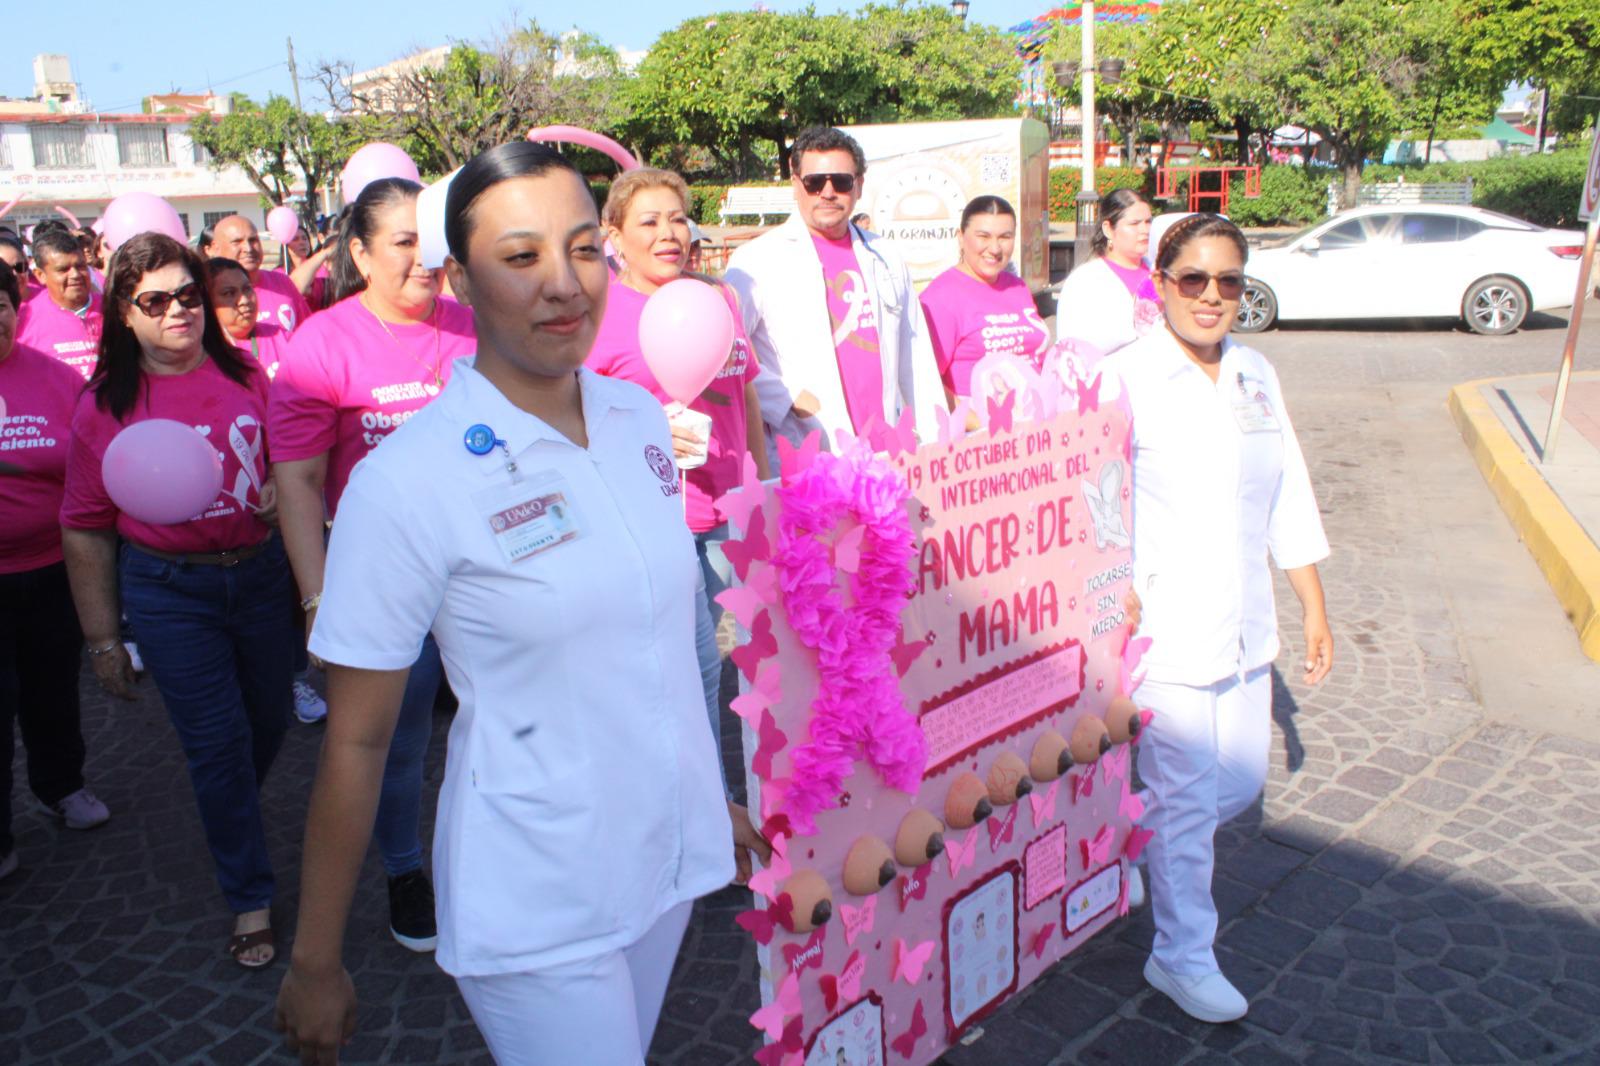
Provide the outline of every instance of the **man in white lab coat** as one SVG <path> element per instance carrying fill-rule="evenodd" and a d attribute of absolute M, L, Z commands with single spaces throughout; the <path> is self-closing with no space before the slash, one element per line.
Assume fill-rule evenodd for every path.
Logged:
<path fill-rule="evenodd" d="M 840 428 L 861 435 L 877 424 L 895 424 L 906 409 L 914 411 L 918 436 L 927 441 L 937 437 L 936 408 L 946 404 L 926 325 L 908 269 L 886 241 L 851 224 L 866 170 L 865 155 L 855 140 L 838 129 L 815 126 L 799 134 L 790 153 L 797 212 L 787 222 L 738 249 L 730 259 L 725 279 L 737 290 L 747 332 L 763 370 L 755 384 L 767 430 L 799 444 L 810 431 L 822 430 L 822 448 L 833 449 Z"/>

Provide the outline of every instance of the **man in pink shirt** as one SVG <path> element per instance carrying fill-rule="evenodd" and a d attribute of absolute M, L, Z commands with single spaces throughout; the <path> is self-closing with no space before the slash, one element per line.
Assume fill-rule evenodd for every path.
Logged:
<path fill-rule="evenodd" d="M 251 220 L 240 215 L 231 215 L 217 222 L 212 229 L 211 240 L 201 249 L 208 258 L 217 257 L 232 259 L 244 267 L 259 298 L 258 321 L 275 323 L 286 334 L 292 334 L 295 329 L 311 312 L 304 295 L 283 272 L 263 268 L 264 256 L 262 244 L 257 228 Z"/>
<path fill-rule="evenodd" d="M 865 155 L 855 140 L 839 129 L 815 127 L 801 132 L 792 146 L 791 161 L 797 212 L 789 221 L 743 246 L 731 256 L 725 280 L 738 291 L 746 329 L 762 369 L 755 385 L 768 431 L 797 443 L 812 431 L 821 431 L 824 449 L 834 447 L 840 429 L 859 436 L 912 410 L 919 435 L 926 441 L 937 435 L 936 411 L 945 407 L 945 397 L 926 326 L 907 267 L 886 240 L 851 224 L 850 219 L 860 199 L 866 171 Z"/>
<path fill-rule="evenodd" d="M 20 294 L 17 312 L 21 315 L 21 308 L 32 295 L 30 291 L 31 274 L 25 249 L 20 239 L 8 233 L 0 233 L 0 260 L 12 268 L 18 284 Z"/>
<path fill-rule="evenodd" d="M 17 343 L 52 356 L 74 368 L 87 380 L 95 368 L 103 318 L 100 296 L 92 290 L 87 258 L 76 238 L 63 228 L 53 228 L 34 235 L 35 279 L 41 287 L 28 301 L 18 328 Z"/>

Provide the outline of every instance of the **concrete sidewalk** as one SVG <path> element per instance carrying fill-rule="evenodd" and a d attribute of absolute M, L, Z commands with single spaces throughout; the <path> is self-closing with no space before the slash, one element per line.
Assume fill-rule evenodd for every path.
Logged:
<path fill-rule="evenodd" d="M 1496 498 L 1538 564 L 1575 629 L 1584 653 L 1600 662 L 1600 372 L 1575 372 L 1569 386 L 1563 418 L 1548 462 L 1542 451 L 1552 408 L 1556 375 L 1552 373 L 1483 379 L 1459 385 L 1450 392 L 1449 408 L 1475 461 Z"/>

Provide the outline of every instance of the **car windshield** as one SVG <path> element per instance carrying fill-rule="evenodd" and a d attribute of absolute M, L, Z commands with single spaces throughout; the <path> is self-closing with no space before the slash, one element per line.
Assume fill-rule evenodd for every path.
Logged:
<path fill-rule="evenodd" d="M 1267 249 L 1285 247 L 1301 239 L 1328 222 L 1326 218 L 1303 229 L 1288 235 L 1270 237 L 1262 241 L 1260 248 Z"/>

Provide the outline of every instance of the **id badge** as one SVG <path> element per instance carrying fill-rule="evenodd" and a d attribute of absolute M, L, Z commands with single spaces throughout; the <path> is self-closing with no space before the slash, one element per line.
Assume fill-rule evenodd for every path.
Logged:
<path fill-rule="evenodd" d="M 1235 419 L 1243 433 L 1277 432 L 1280 428 L 1270 401 L 1263 399 L 1242 399 L 1233 403 L 1233 411 Z"/>
<path fill-rule="evenodd" d="M 473 498 L 505 560 L 513 564 L 554 549 L 581 536 L 581 527 L 570 497 L 570 490 L 563 479 L 554 476 L 516 482 L 475 494 Z"/>

